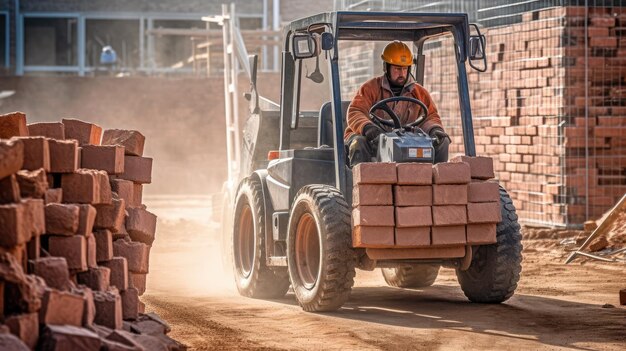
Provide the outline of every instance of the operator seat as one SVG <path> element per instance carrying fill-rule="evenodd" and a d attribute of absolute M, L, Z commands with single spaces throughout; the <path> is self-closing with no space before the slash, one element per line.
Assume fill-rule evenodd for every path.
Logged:
<path fill-rule="evenodd" d="M 325 145 L 332 147 L 334 147 L 333 133 L 332 114 L 332 102 L 329 101 L 323 104 L 320 110 L 320 116 L 318 120 L 319 121 L 318 130 L 319 131 L 318 146 Z M 342 118 L 344 130 L 347 126 L 347 110 L 349 105 L 351 101 L 341 101 Z"/>

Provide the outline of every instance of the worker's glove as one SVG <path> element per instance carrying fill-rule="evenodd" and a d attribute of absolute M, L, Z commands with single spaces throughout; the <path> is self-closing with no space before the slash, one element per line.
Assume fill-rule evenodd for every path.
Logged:
<path fill-rule="evenodd" d="M 429 135 L 433 140 L 433 146 L 436 148 L 440 146 L 447 138 L 450 143 L 452 141 L 451 140 L 447 133 L 446 134 L 442 127 L 434 127 L 429 131 Z"/>
<path fill-rule="evenodd" d="M 367 140 L 371 142 L 377 140 L 379 136 L 382 132 L 382 130 L 373 124 L 368 124 L 363 127 L 363 134 L 367 139 Z"/>

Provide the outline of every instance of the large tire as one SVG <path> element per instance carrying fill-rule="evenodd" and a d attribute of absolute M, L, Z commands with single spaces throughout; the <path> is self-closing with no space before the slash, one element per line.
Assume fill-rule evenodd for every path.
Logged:
<path fill-rule="evenodd" d="M 325 185 L 309 185 L 302 188 L 296 196 L 290 215 L 289 223 L 287 256 L 290 280 L 297 300 L 302 309 L 309 312 L 332 311 L 340 308 L 349 297 L 354 281 L 356 261 L 356 256 L 351 246 L 351 213 L 350 208 L 340 192 L 336 188 Z"/>
<path fill-rule="evenodd" d="M 247 178 L 242 181 L 236 197 L 233 232 L 233 263 L 236 286 L 241 295 L 254 298 L 279 298 L 285 295 L 289 287 L 289 282 L 286 270 L 281 271 L 271 269 L 266 266 L 265 243 L 265 224 L 262 185 L 256 178 Z"/>
<path fill-rule="evenodd" d="M 501 210 L 502 220 L 497 226 L 497 243 L 475 247 L 473 251 L 473 258 L 469 269 L 465 271 L 457 269 L 456 272 L 458 280 L 464 293 L 470 301 L 481 303 L 500 303 L 507 300 L 513 295 L 520 277 L 522 257 L 522 249 L 520 228 L 515 208 L 510 197 L 504 189 L 500 187 Z"/>
<path fill-rule="evenodd" d="M 386 283 L 390 286 L 404 288 L 422 288 L 431 286 L 436 281 L 440 267 L 439 265 L 413 265 L 411 266 L 404 266 L 396 268 L 382 268 L 382 273 Z"/>

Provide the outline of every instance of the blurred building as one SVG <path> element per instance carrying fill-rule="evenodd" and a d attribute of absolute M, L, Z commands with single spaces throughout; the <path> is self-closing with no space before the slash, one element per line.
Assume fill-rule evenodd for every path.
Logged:
<path fill-rule="evenodd" d="M 111 46 L 117 54 L 119 71 L 131 74 L 150 74 L 181 73 L 193 71 L 193 48 L 204 38 L 188 34 L 195 30 L 221 30 L 217 24 L 202 21 L 202 17 L 221 15 L 223 2 L 235 3 L 238 22 L 241 29 L 278 29 L 281 23 L 314 13 L 332 10 L 332 0 L 323 0 L 314 2 L 298 0 L 284 1 L 274 0 L 77 0 L 0 0 L 0 72 L 11 75 L 89 75 L 98 72 L 102 47 Z M 277 66 L 270 50 L 265 49 L 266 57 L 261 57 L 262 69 L 275 70 Z"/>

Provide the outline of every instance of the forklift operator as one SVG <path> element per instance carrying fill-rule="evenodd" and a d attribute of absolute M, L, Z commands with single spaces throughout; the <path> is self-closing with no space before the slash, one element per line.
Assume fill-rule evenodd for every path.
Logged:
<path fill-rule="evenodd" d="M 450 143 L 450 138 L 444 130 L 436 107 L 428 91 L 416 82 L 410 74 L 410 68 L 412 64 L 412 53 L 407 45 L 397 40 L 386 45 L 381 56 L 383 63 L 383 75 L 369 80 L 360 87 L 350 104 L 347 114 L 347 125 L 344 135 L 345 144 L 349 146 L 349 159 L 351 168 L 360 162 L 370 162 L 375 155 L 375 143 L 381 133 L 385 132 L 373 123 L 368 117 L 370 108 L 380 100 L 396 96 L 404 96 L 418 99 L 427 106 L 426 117 L 419 127 L 433 139 L 433 144 L 435 155 L 434 159 L 435 163 L 446 162 L 448 158 L 448 147 Z M 402 125 L 414 122 L 422 113 L 422 108 L 417 104 L 405 101 L 394 102 L 392 109 L 399 117 Z M 390 119 L 385 114 L 384 118 L 381 111 L 376 111 L 377 116 L 386 119 Z"/>

